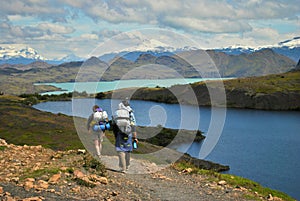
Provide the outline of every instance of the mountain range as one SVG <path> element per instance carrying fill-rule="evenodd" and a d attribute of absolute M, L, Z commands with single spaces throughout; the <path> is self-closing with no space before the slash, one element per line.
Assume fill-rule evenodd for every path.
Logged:
<path fill-rule="evenodd" d="M 168 56 L 188 51 L 196 50 L 198 49 L 194 47 L 172 48 L 167 45 L 158 43 L 159 42 L 153 41 L 148 41 L 142 44 L 145 46 L 139 45 L 133 48 L 120 52 L 115 52 L 109 53 L 99 56 L 100 59 L 106 62 L 110 61 L 117 56 L 120 56 L 126 59 L 131 61 L 135 61 L 141 54 L 151 54 L 155 56 Z M 277 43 L 279 44 L 257 47 L 237 46 L 239 45 L 222 48 L 208 49 L 213 50 L 219 52 L 223 52 L 229 55 L 233 55 L 248 54 L 256 52 L 262 50 L 266 49 L 270 49 L 277 53 L 288 57 L 297 63 L 300 58 L 300 37 L 295 37 L 292 39 L 288 40 Z M 154 43 L 151 45 L 149 44 L 152 42 Z"/>
<path fill-rule="evenodd" d="M 26 46 L 1 46 L 0 44 L 0 65 L 3 64 L 21 64 L 26 65 L 37 61 L 42 62 L 46 62 L 49 64 L 55 65 L 60 64 L 65 62 L 76 61 L 83 61 L 84 59 L 77 56 L 73 54 L 70 54 L 62 58 L 58 59 L 49 59 L 39 54 L 38 51 L 30 47 Z"/>
<path fill-rule="evenodd" d="M 102 80 L 109 81 L 123 79 L 150 79 L 187 78 L 192 78 L 207 77 L 212 78 L 225 77 L 249 77 L 288 72 L 289 71 L 299 69 L 296 61 L 288 57 L 278 53 L 271 48 L 265 48 L 257 49 L 248 53 L 232 54 L 215 50 L 202 50 L 185 47 L 186 48 L 177 51 L 169 52 L 158 51 L 154 49 L 147 51 L 138 51 L 123 53 L 121 55 L 114 55 L 112 59 L 104 60 L 103 57 L 92 57 L 83 61 L 72 61 L 55 64 L 52 64 L 42 59 L 37 52 L 31 49 L 27 48 L 28 51 L 11 51 L 10 57 L 1 55 L 1 58 L 12 59 L 16 61 L 25 57 L 18 58 L 17 55 L 25 55 L 34 62 L 27 64 L 18 64 L 0 63 L 0 73 L 1 77 L 0 84 L 0 91 L 11 94 L 31 93 L 52 90 L 56 90 L 45 86 L 32 85 L 35 83 L 60 82 L 90 82 Z M 280 47 L 288 48 L 287 44 L 299 42 L 299 38 L 283 42 Z M 295 45 L 289 49 L 296 51 L 299 47 Z M 1 53 L 7 51 L 7 49 L 2 48 Z M 163 50 L 163 46 L 157 49 Z"/>
<path fill-rule="evenodd" d="M 67 82 L 74 81 L 77 76 L 77 81 L 99 81 L 97 75 L 105 69 L 105 73 L 101 76 L 101 80 L 106 80 L 106 81 L 122 79 L 156 79 L 177 78 L 181 76 L 188 78 L 203 77 L 237 77 L 258 76 L 270 74 L 286 72 L 295 68 L 297 63 L 285 56 L 279 54 L 270 49 L 263 49 L 252 53 L 236 55 L 229 55 L 223 52 L 219 52 L 214 50 L 192 50 L 171 55 L 158 54 L 157 56 L 149 53 L 141 53 L 135 61 L 129 60 L 123 57 L 117 57 L 108 63 L 99 59 L 98 57 L 92 57 L 84 61 L 70 62 L 66 62 L 59 65 L 53 65 L 40 61 L 34 62 L 26 65 L 18 64 L 4 64 L 0 65 L 1 74 L 11 75 L 11 73 L 17 73 L 21 75 L 32 79 L 36 76 L 38 82 Z M 184 58 L 190 58 L 194 59 L 191 63 Z M 201 77 L 199 73 L 199 68 L 201 71 Z M 207 61 L 208 57 L 211 61 Z M 197 59 L 203 57 L 204 59 Z M 195 61 L 199 63 L 193 63 Z"/>
<path fill-rule="evenodd" d="M 168 56 L 187 51 L 196 50 L 198 49 L 194 47 L 187 47 L 177 48 L 171 47 L 167 45 L 156 40 L 150 40 L 145 41 L 130 49 L 126 49 L 121 52 L 115 52 L 107 53 L 102 55 L 98 55 L 99 59 L 108 63 L 117 56 L 120 57 L 120 56 L 126 59 L 134 62 L 141 54 L 149 54 L 153 55 L 157 57 L 162 56 Z M 69 54 L 62 58 L 58 59 L 48 59 L 40 54 L 35 50 L 33 48 L 24 46 L 20 48 L 15 47 L 11 46 L 0 46 L 0 64 L 27 64 L 31 63 L 35 61 L 42 61 L 46 62 L 50 64 L 57 65 L 65 62 L 78 61 L 83 61 L 89 58 L 83 58 L 79 57 L 74 54 Z M 233 46 L 223 48 L 211 49 L 219 52 L 223 52 L 229 55 L 233 55 L 248 54 L 261 50 L 266 49 L 270 49 L 279 54 L 284 55 L 296 62 L 300 59 L 300 37 L 294 37 L 294 38 L 284 41 L 278 43 L 278 44 L 266 46 L 259 47 Z"/>
<path fill-rule="evenodd" d="M 286 56 L 290 58 L 296 62 L 300 59 L 300 37 L 295 37 L 292 39 L 280 42 L 278 44 L 271 46 L 265 46 L 256 48 L 250 47 L 235 46 L 231 46 L 226 48 L 214 49 L 215 50 L 221 52 L 223 52 L 230 55 L 238 55 L 244 53 L 248 54 L 251 53 L 264 49 L 271 49 L 275 52 Z"/>
<path fill-rule="evenodd" d="M 147 53 L 140 54 L 136 60 L 132 61 L 122 57 L 116 58 L 108 64 L 97 57 L 91 57 L 85 61 L 67 62 L 57 65 L 52 65 L 42 61 L 38 61 L 28 64 L 4 64 L 0 65 L 0 73 L 1 77 L 0 84 L 0 91 L 9 94 L 16 94 L 42 92 L 54 90 L 58 90 L 53 87 L 42 85 L 34 85 L 34 83 L 69 82 L 86 82 L 109 81 L 121 79 L 158 79 L 177 78 L 181 77 L 190 78 L 208 77 L 212 78 L 220 76 L 225 77 L 248 77 L 266 75 L 286 72 L 297 69 L 297 63 L 285 56 L 277 53 L 270 49 L 263 49 L 252 53 L 236 55 L 231 55 L 213 50 L 192 50 L 179 53 L 175 55 L 165 55 L 157 56 Z M 198 59 L 203 55 L 208 55 L 216 66 L 208 65 L 207 60 Z M 201 62 L 192 65 L 185 60 L 186 55 Z M 194 66 L 199 67 L 202 71 L 201 76 Z"/>
<path fill-rule="evenodd" d="M 20 48 L 12 46 L 0 46 L 0 64 L 5 64 L 3 63 L 12 64 L 28 64 L 35 61 L 42 61 L 47 60 L 47 59 L 39 54 L 38 53 L 35 49 L 28 47 L 22 47 Z"/>

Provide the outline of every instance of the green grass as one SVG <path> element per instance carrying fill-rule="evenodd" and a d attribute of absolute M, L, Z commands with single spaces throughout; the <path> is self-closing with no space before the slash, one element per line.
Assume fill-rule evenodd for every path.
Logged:
<path fill-rule="evenodd" d="M 83 160 L 84 164 L 83 162 L 83 167 L 88 170 L 89 169 L 94 169 L 98 175 L 102 176 L 106 176 L 106 172 L 107 173 L 104 165 L 94 158 L 89 154 L 85 155 L 85 156 Z"/>
<path fill-rule="evenodd" d="M 263 93 L 268 94 L 278 92 L 285 92 L 292 91 L 299 92 L 300 90 L 300 71 L 295 71 L 297 72 L 290 72 L 286 73 L 269 75 L 265 76 L 257 77 L 245 78 L 241 78 L 230 80 L 224 81 L 225 87 L 225 88 L 229 90 L 234 89 L 239 89 L 250 90 L 256 93 Z"/>
<path fill-rule="evenodd" d="M 256 192 L 260 195 L 264 197 L 266 197 L 270 194 L 273 196 L 281 198 L 284 200 L 289 201 L 295 201 L 295 199 L 294 199 L 285 193 L 275 190 L 261 186 L 260 184 L 251 180 L 241 177 L 233 175 L 227 174 L 223 174 L 208 170 L 199 169 L 192 165 L 188 163 L 184 163 L 180 162 L 182 163 L 177 163 L 172 166 L 176 169 L 181 171 L 188 168 L 192 168 L 192 170 L 191 174 L 199 174 L 208 176 L 208 180 L 217 182 L 221 180 L 225 180 L 228 184 L 234 187 L 243 187 L 247 189 L 251 192 Z M 252 199 L 252 195 L 249 195 L 251 199 Z"/>
<path fill-rule="evenodd" d="M 0 146 L 0 151 L 4 151 L 6 148 L 6 146 Z"/>
<path fill-rule="evenodd" d="M 60 170 L 59 168 L 43 168 L 45 169 L 40 169 L 32 171 L 30 170 L 32 169 L 30 169 L 22 175 L 21 180 L 28 178 L 38 178 L 44 175 L 53 176 L 51 175 L 57 174 L 61 171 Z"/>
<path fill-rule="evenodd" d="M 217 178 L 220 180 L 224 180 L 228 182 L 227 183 L 233 186 L 241 186 L 251 190 L 258 193 L 264 197 L 267 197 L 270 193 L 273 197 L 274 196 L 281 198 L 285 200 L 295 200 L 283 192 L 282 192 L 268 188 L 262 186 L 258 183 L 248 179 L 242 177 L 230 175 L 228 174 L 217 174 Z"/>
<path fill-rule="evenodd" d="M 50 148 L 54 150 L 64 150 L 84 148 L 77 134 L 74 124 L 73 118 L 68 116 L 38 111 L 31 107 L 24 105 L 21 98 L 12 98 L 5 96 L 0 96 L 0 113 L 1 117 L 0 126 L 0 138 L 5 139 L 8 143 L 12 143 L 18 145 L 41 145 L 45 147 Z"/>

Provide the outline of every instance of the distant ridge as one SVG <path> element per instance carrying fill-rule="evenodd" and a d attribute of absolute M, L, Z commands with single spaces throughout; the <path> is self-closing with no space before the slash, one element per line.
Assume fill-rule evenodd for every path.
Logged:
<path fill-rule="evenodd" d="M 299 37 L 295 37 L 292 39 L 286 40 L 274 45 L 263 46 L 254 48 L 255 47 L 239 46 L 233 46 L 222 48 L 214 49 L 219 52 L 223 52 L 230 55 L 239 55 L 244 53 L 248 54 L 266 49 L 271 49 L 275 52 L 279 54 L 281 54 L 288 57 L 294 61 L 297 62 L 300 58 L 300 35 Z"/>
<path fill-rule="evenodd" d="M 230 55 L 220 52 L 212 50 L 206 52 L 211 57 L 219 71 L 221 77 L 238 77 L 257 76 L 278 73 L 287 72 L 295 67 L 296 63 L 287 57 L 276 53 L 271 49 L 264 49 L 250 54 Z M 170 73 L 164 72 L 164 78 L 173 78 L 171 70 L 175 70 L 182 76 L 191 78 L 200 76 L 198 71 L 192 67 L 189 63 L 181 58 L 179 54 L 155 56 L 146 52 L 146 54 L 142 54 L 134 61 L 128 60 L 122 57 L 116 57 L 110 65 L 106 73 L 103 77 L 104 80 L 111 80 L 120 79 L 124 74 L 137 67 L 145 66 L 151 64 L 155 64 L 167 67 L 170 69 Z M 209 70 L 204 62 L 200 68 L 204 69 L 203 72 L 207 74 L 206 76 L 212 77 L 216 76 L 214 71 Z M 191 50 L 193 51 L 187 51 L 196 58 L 203 50 Z M 131 78 L 137 78 L 136 76 Z"/>
<path fill-rule="evenodd" d="M 42 82 L 41 77 L 48 81 L 57 82 L 75 80 L 78 70 L 82 67 L 89 69 L 93 71 L 92 75 L 88 75 L 89 72 L 86 70 L 86 76 L 85 81 L 96 81 L 93 74 L 97 74 L 97 66 L 103 69 L 105 68 L 105 72 L 101 78 L 103 81 L 116 80 L 120 79 L 131 70 L 153 64 L 159 66 L 164 66 L 168 70 L 161 74 L 159 69 L 150 72 L 154 77 L 162 79 L 169 78 L 176 78 L 174 71 L 187 78 L 191 78 L 200 77 L 199 72 L 179 55 L 184 53 L 184 52 L 176 54 L 164 55 L 157 56 L 150 54 L 140 54 L 138 58 L 134 61 L 132 61 L 122 57 L 116 57 L 109 63 L 103 61 L 96 57 L 91 57 L 85 61 L 67 62 L 57 65 L 53 65 L 40 61 L 25 65 L 14 65 L 4 64 L 0 65 L 0 69 L 13 68 L 20 70 L 25 70 L 28 75 L 34 72 L 39 74 L 39 81 Z M 258 76 L 286 72 L 292 70 L 296 65 L 297 63 L 287 57 L 277 53 L 271 49 L 263 49 L 249 54 L 231 55 L 213 50 L 205 51 L 214 62 L 218 70 L 211 70 L 205 63 L 199 64 L 199 68 L 203 69 L 203 76 L 210 77 L 220 76 L 223 77 L 241 77 Z M 193 50 L 186 52 L 196 58 L 201 54 L 203 54 L 203 50 Z M 146 76 L 142 74 L 127 77 L 127 79 L 140 79 Z M 47 72 L 37 69 L 48 69 Z M 218 75 L 214 74 L 216 73 L 221 73 Z M 95 67 L 93 68 L 86 68 L 88 67 Z M 31 77 L 36 75 L 34 73 Z"/>
<path fill-rule="evenodd" d="M 43 61 L 53 65 L 58 65 L 62 63 L 74 61 L 83 61 L 88 58 L 79 57 L 73 53 L 71 53 L 61 58 L 53 59 L 48 59 L 38 53 L 38 51 L 30 47 L 23 45 L 21 48 L 17 46 L 0 44 L 0 64 L 27 64 L 31 63 L 35 61 Z M 107 63 L 111 63 L 109 62 L 116 57 L 122 57 L 133 62 L 142 54 L 150 54 L 157 57 L 162 56 L 171 56 L 178 53 L 182 52 L 198 50 L 196 47 L 189 47 L 175 48 L 156 40 L 149 40 L 128 49 L 126 49 L 119 52 L 108 52 L 102 55 L 96 55 L 99 59 Z M 260 51 L 264 49 L 271 49 L 275 52 L 279 54 L 284 55 L 296 62 L 300 59 L 300 35 L 291 39 L 286 40 L 273 45 L 269 45 L 265 46 L 257 47 L 244 46 L 234 45 L 227 47 L 211 49 L 206 50 L 213 50 L 217 52 L 223 52 L 229 55 L 239 55 L 243 53 L 249 54 L 255 52 Z"/>

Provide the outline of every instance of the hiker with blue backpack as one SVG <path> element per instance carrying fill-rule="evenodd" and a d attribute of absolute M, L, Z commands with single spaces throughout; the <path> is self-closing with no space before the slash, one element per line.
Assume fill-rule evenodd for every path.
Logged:
<path fill-rule="evenodd" d="M 92 108 L 93 112 L 89 117 L 87 123 L 87 128 L 90 134 L 91 132 L 92 134 L 92 138 L 94 142 L 95 147 L 97 156 L 99 158 L 101 157 L 102 145 L 103 139 L 105 135 L 105 131 L 107 128 L 108 130 L 110 126 L 108 122 L 108 116 L 106 111 L 105 111 L 97 105 L 94 105 Z"/>
<path fill-rule="evenodd" d="M 116 141 L 115 143 L 116 151 L 118 152 L 119 162 L 120 171 L 125 174 L 130 165 L 130 153 L 134 150 L 132 149 L 137 148 L 137 136 L 135 126 L 136 122 L 133 114 L 133 110 L 131 108 L 129 104 L 128 99 L 127 99 L 123 101 L 118 105 L 118 108 L 113 116 L 113 124 L 112 124 L 115 137 Z"/>

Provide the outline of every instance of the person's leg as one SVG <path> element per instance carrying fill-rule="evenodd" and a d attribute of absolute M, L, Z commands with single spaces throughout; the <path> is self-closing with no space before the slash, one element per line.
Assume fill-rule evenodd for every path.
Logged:
<path fill-rule="evenodd" d="M 101 151 L 100 147 L 101 141 L 100 143 L 98 139 L 95 139 L 94 142 L 95 147 L 97 156 L 101 156 Z"/>
<path fill-rule="evenodd" d="M 103 132 L 99 134 L 99 138 L 98 143 L 99 151 L 100 155 L 99 153 L 100 156 L 102 152 L 102 144 L 104 136 L 104 133 Z"/>
<path fill-rule="evenodd" d="M 126 169 L 125 152 L 120 152 L 122 151 L 118 152 L 119 162 L 119 167 L 120 167 L 122 172 L 124 172 Z"/>
<path fill-rule="evenodd" d="M 99 157 L 101 154 L 101 150 L 99 146 L 100 140 L 99 141 L 100 137 L 98 132 L 93 132 L 93 136 L 94 146 L 96 151 L 96 155 Z"/>
<path fill-rule="evenodd" d="M 130 165 L 130 152 L 125 152 L 126 168 L 127 171 Z"/>

